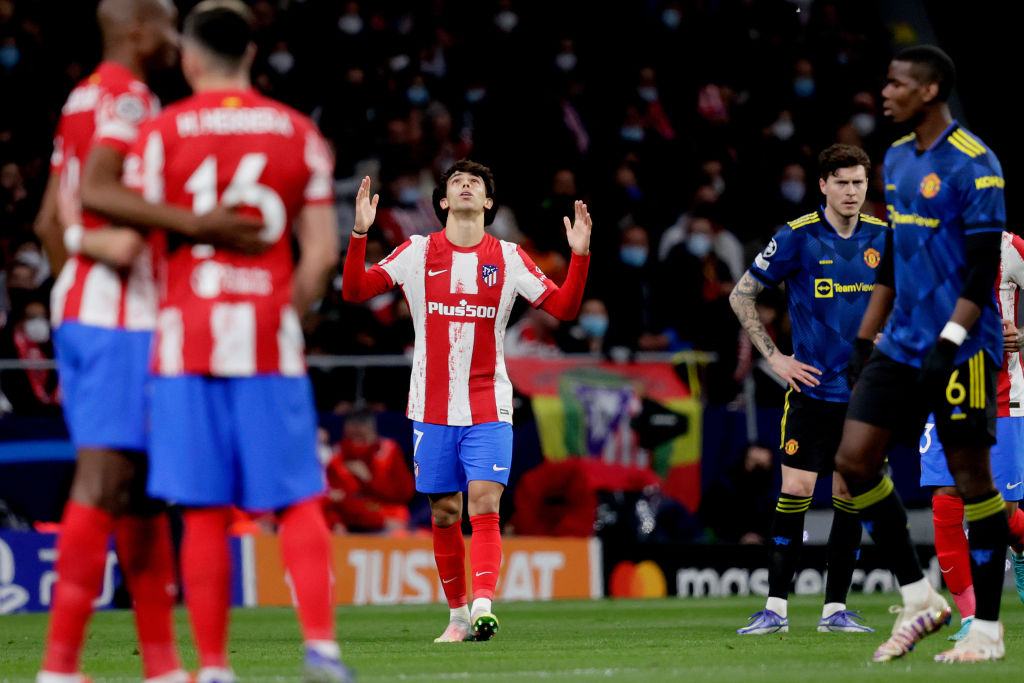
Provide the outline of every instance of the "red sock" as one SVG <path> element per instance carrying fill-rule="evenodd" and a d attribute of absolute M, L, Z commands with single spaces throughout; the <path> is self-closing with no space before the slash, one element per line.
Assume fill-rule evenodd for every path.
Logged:
<path fill-rule="evenodd" d="M 467 605 L 465 566 L 465 543 L 460 522 L 452 525 L 444 528 L 433 525 L 433 544 L 435 561 L 445 594 L 450 608 L 454 609 Z"/>
<path fill-rule="evenodd" d="M 114 529 L 119 562 L 132 598 L 145 678 L 151 678 L 182 668 L 177 654 L 173 627 L 172 612 L 177 592 L 172 541 L 166 515 L 160 514 L 152 517 L 122 516 L 115 520 Z"/>
<path fill-rule="evenodd" d="M 93 611 L 92 602 L 100 594 L 106 562 L 107 543 L 113 526 L 112 517 L 105 511 L 70 500 L 65 507 L 57 547 L 58 555 L 55 566 L 58 578 L 52 605 L 42 670 L 57 673 L 77 673 L 87 623 Z"/>
<path fill-rule="evenodd" d="M 1009 516 L 1008 521 L 1010 532 L 1010 538 L 1009 543 L 1015 552 L 1020 553 L 1024 550 L 1024 510 L 1018 507 L 1013 514 Z"/>
<path fill-rule="evenodd" d="M 470 550 L 471 567 L 473 572 L 473 599 L 480 598 L 493 599 L 494 592 L 502 557 L 502 548 L 498 513 L 470 516 L 472 528 L 472 540 Z"/>
<path fill-rule="evenodd" d="M 228 667 L 226 646 L 230 600 L 230 563 L 227 530 L 232 520 L 231 510 L 227 508 L 188 509 L 184 514 L 184 535 L 182 543 L 182 571 L 186 602 L 191 619 L 200 667 Z"/>
<path fill-rule="evenodd" d="M 297 602 L 297 611 L 303 634 L 304 640 L 335 640 L 333 593 L 333 580 L 330 538 L 319 500 L 308 500 L 286 509 L 280 516 L 281 527 L 279 537 L 283 560 L 291 579 L 292 588 Z"/>
<path fill-rule="evenodd" d="M 932 501 L 936 552 L 943 579 L 951 593 L 958 594 L 964 592 L 972 583 L 968 544 L 963 528 L 964 503 L 960 497 L 948 495 L 934 495 Z"/>

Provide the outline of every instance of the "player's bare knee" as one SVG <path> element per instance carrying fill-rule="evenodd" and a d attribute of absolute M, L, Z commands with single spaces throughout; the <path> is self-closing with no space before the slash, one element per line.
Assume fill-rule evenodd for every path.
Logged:
<path fill-rule="evenodd" d="M 808 497 L 813 495 L 814 488 L 814 484 L 808 485 L 805 481 L 799 480 L 792 482 L 783 482 L 781 488 L 781 492 L 791 496 Z"/>
<path fill-rule="evenodd" d="M 870 479 L 872 475 L 870 464 L 853 448 L 845 447 L 841 445 L 836 455 L 835 463 L 836 469 L 846 482 L 861 482 Z"/>
<path fill-rule="evenodd" d="M 499 512 L 500 501 L 504 488 L 501 484 L 494 482 L 470 482 L 468 494 L 468 511 L 471 516 L 486 514 L 495 514 Z"/>
<path fill-rule="evenodd" d="M 447 528 L 461 521 L 462 513 L 462 504 L 461 493 L 452 494 L 430 495 L 430 504 L 433 524 L 438 527 L 443 528 Z"/>

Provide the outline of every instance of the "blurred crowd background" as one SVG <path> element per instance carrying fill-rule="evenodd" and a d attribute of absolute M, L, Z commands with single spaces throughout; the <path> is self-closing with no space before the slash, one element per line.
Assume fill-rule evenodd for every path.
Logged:
<path fill-rule="evenodd" d="M 945 2 L 878 3 L 850 0 L 650 0 L 612 3 L 445 0 L 416 1 L 250 0 L 258 28 L 258 55 L 252 77 L 256 88 L 314 117 L 336 154 L 336 194 L 342 245 L 346 245 L 358 179 L 369 174 L 382 203 L 366 254 L 373 263 L 410 236 L 440 229 L 429 200 L 437 178 L 452 162 L 468 156 L 494 169 L 499 209 L 492 233 L 521 244 L 548 275 L 560 282 L 569 259 L 561 221 L 578 197 L 588 202 L 595 221 L 590 280 L 579 319 L 566 325 L 526 307 L 516 310 L 508 336 L 508 355 L 603 354 L 620 361 L 640 352 L 700 349 L 718 354 L 702 377 L 707 405 L 734 408 L 752 400 L 767 408 L 780 405 L 782 392 L 773 382 L 759 377 L 754 394 L 742 390 L 757 361 L 727 303 L 729 292 L 751 259 L 781 224 L 818 208 L 816 153 L 835 141 L 863 146 L 876 164 L 864 212 L 885 218 L 879 170 L 886 146 L 901 133 L 882 119 L 879 94 L 893 50 L 918 42 L 939 42 L 957 61 L 962 83 L 954 111 L 999 153 L 1012 183 L 1008 112 L 998 112 L 1001 59 L 1011 49 L 999 41 L 995 3 L 973 3 L 953 13 Z M 46 322 L 51 274 L 31 228 L 46 180 L 53 133 L 65 96 L 96 64 L 101 54 L 92 1 L 0 0 L 0 357 L 29 359 L 53 356 Z M 304 323 L 310 354 L 403 354 L 413 342 L 412 326 L 401 294 L 395 291 L 358 306 L 342 302 L 340 274 Z M 355 410 L 404 410 L 408 370 L 400 367 L 366 370 L 356 394 L 355 369 L 315 370 L 318 408 L 329 415 Z M 21 415 L 60 415 L 60 395 L 52 370 L 0 372 L 1 409 Z M 783 349 L 788 345 L 784 295 L 768 292 L 761 300 L 762 318 Z M 763 448 L 719 467 L 730 486 L 764 462 Z M 152 84 L 166 104 L 188 93 L 180 74 L 169 70 Z M 176 2 L 183 15 L 195 2 Z"/>

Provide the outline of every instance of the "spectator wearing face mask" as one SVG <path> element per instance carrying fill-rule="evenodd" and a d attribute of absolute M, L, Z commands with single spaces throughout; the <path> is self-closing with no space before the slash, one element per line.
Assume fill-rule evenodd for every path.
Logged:
<path fill-rule="evenodd" d="M 609 277 L 593 284 L 606 304 L 609 323 L 606 338 L 606 346 L 614 357 L 636 351 L 660 351 L 678 349 L 679 342 L 675 324 L 675 306 L 669 303 L 679 295 L 681 281 L 679 274 L 663 267 L 651 251 L 648 229 L 632 223 L 620 233 L 617 262 L 608 267 Z"/>
<path fill-rule="evenodd" d="M 736 367 L 739 350 L 739 329 L 727 300 L 735 282 L 728 265 L 715 251 L 716 228 L 712 213 L 699 208 L 694 211 L 689 224 L 685 242 L 674 248 L 665 262 L 666 287 L 675 282 L 672 299 L 664 305 L 675 314 L 675 328 L 681 337 L 698 349 L 716 353 L 719 360 L 708 368 L 709 400 L 717 404 L 727 402 L 735 396 L 738 386 L 732 377 Z"/>
<path fill-rule="evenodd" d="M 7 291 L 12 304 L 7 324 L 0 332 L 0 358 L 17 359 L 28 361 L 53 360 L 53 351 L 45 293 L 37 290 L 14 288 Z M 0 371 L 0 388 L 17 414 L 35 416 L 59 416 L 61 411 L 56 372 L 51 369 L 30 369 Z"/>
<path fill-rule="evenodd" d="M 561 336 L 560 345 L 565 352 L 572 353 L 588 353 L 594 355 L 602 353 L 609 326 L 608 310 L 603 300 L 596 298 L 587 298 L 582 302 L 579 315 L 576 322 Z"/>

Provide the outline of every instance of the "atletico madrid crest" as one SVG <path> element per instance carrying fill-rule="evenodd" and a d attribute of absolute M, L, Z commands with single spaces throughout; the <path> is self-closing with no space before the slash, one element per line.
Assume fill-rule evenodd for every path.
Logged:
<path fill-rule="evenodd" d="M 481 265 L 481 275 L 483 282 L 489 286 L 493 286 L 497 283 L 498 277 L 498 267 L 494 265 Z"/>

